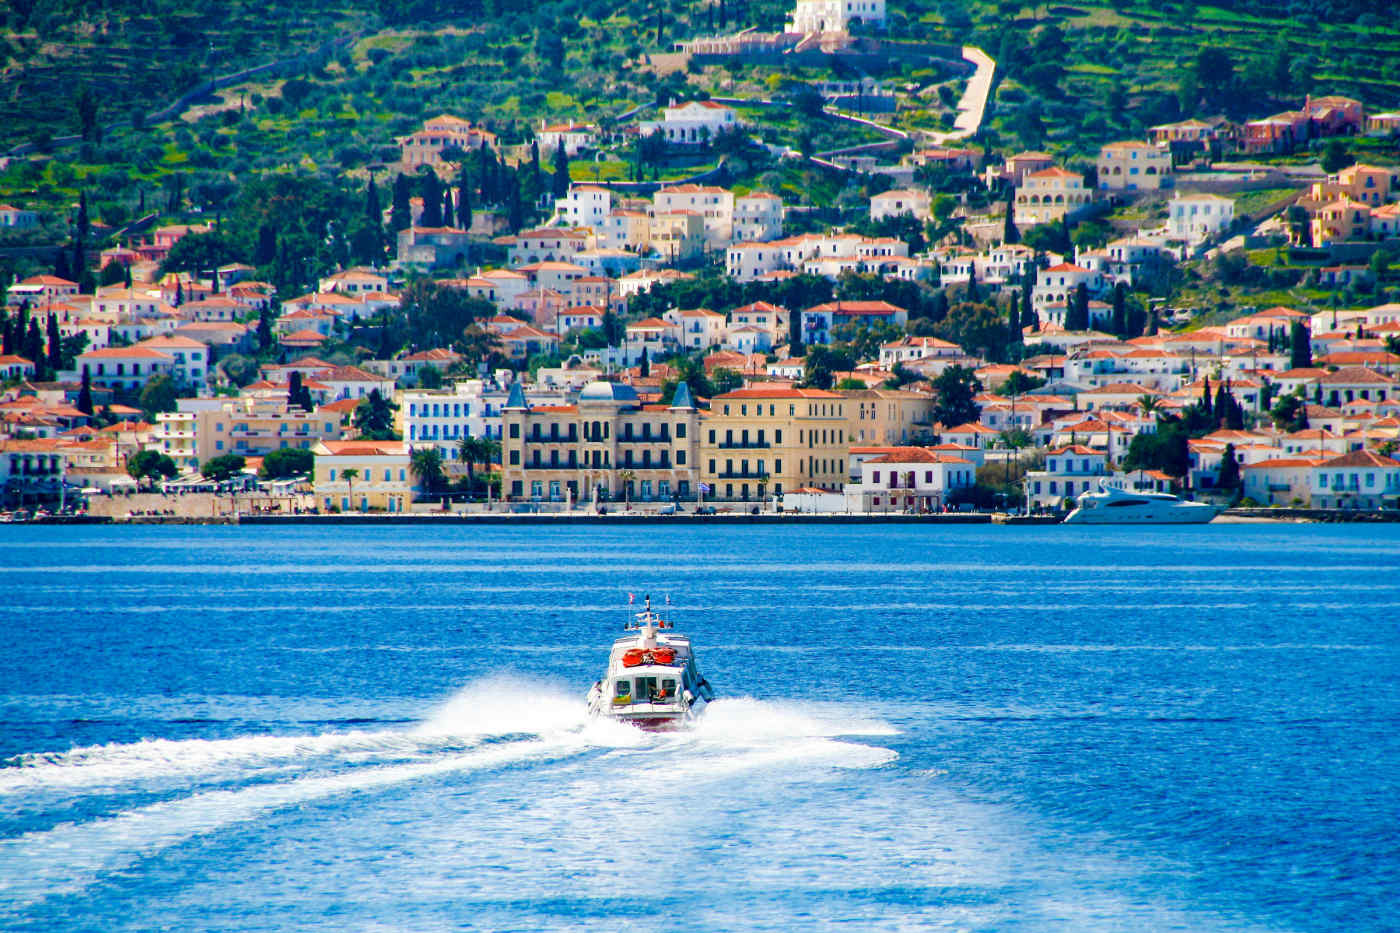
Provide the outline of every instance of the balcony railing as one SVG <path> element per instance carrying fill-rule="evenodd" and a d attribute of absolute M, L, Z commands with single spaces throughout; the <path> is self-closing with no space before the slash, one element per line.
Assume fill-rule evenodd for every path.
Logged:
<path fill-rule="evenodd" d="M 772 447 L 772 443 L 765 441 L 760 442 L 758 441 L 726 441 L 721 442 L 716 445 L 718 449 L 768 449 Z"/>
<path fill-rule="evenodd" d="M 719 479 L 753 479 L 766 480 L 770 478 L 771 474 L 766 471 L 727 471 L 716 474 Z"/>
<path fill-rule="evenodd" d="M 646 444 L 669 443 L 673 437 L 668 433 L 664 433 L 659 435 L 627 435 L 616 437 L 617 443 L 637 443 Z"/>

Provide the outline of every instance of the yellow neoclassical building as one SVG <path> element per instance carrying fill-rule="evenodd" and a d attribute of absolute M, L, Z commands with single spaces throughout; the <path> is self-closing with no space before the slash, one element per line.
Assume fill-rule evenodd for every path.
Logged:
<path fill-rule="evenodd" d="M 595 498 L 634 501 L 669 501 L 694 497 L 698 479 L 698 439 L 700 415 L 684 382 L 670 405 L 642 404 L 632 386 L 598 380 L 584 387 L 574 405 L 529 407 L 518 383 L 513 384 L 503 412 L 503 493 L 512 500 L 586 503 Z"/>
<path fill-rule="evenodd" d="M 718 395 L 711 400 L 710 410 L 702 422 L 700 453 L 702 482 L 709 488 L 705 498 L 726 501 L 752 501 L 810 486 L 839 492 L 844 482 L 850 434 L 847 399 L 835 392 L 782 386 L 756 386 Z"/>
<path fill-rule="evenodd" d="M 411 474 L 410 452 L 406 444 L 400 441 L 348 440 L 344 441 L 320 441 L 315 446 L 314 488 L 317 504 L 326 511 L 380 511 L 394 513 L 407 511 L 411 503 L 415 477 Z"/>

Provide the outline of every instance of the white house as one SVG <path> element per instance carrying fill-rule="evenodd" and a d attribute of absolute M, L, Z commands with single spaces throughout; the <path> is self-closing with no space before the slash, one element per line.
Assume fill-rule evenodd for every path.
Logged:
<path fill-rule="evenodd" d="M 1081 283 L 1085 285 L 1090 296 L 1099 296 L 1107 290 L 1108 282 L 1102 274 L 1071 263 L 1063 263 L 1039 271 L 1032 295 L 1033 309 L 1042 322 L 1050 320 L 1050 309 L 1055 306 L 1063 306 L 1075 299 L 1078 287 Z"/>
<path fill-rule="evenodd" d="M 1229 228 L 1234 218 L 1234 200 L 1213 194 L 1195 193 L 1186 194 L 1178 192 L 1168 206 L 1168 229 L 1170 237 L 1194 244 Z"/>
<path fill-rule="evenodd" d="M 540 128 L 536 132 L 536 137 L 541 153 L 555 152 L 562 147 L 568 156 L 577 155 L 580 151 L 593 147 L 597 140 L 597 128 L 590 124 L 566 123 L 546 125 L 542 119 Z"/>
<path fill-rule="evenodd" d="M 604 226 L 612 209 L 612 194 L 609 189 L 594 185 L 573 184 L 563 198 L 558 199 L 555 206 L 556 216 L 559 222 L 574 227 L 592 227 L 598 230 Z"/>
<path fill-rule="evenodd" d="M 872 197 L 870 204 L 870 219 L 876 221 L 908 213 L 918 220 L 926 220 L 931 216 L 930 211 L 931 198 L 927 191 L 915 189 L 894 189 Z"/>
<path fill-rule="evenodd" d="M 775 195 L 764 192 L 753 192 L 735 198 L 733 213 L 733 239 L 748 242 L 765 242 L 781 237 L 783 232 L 784 205 L 781 199 Z"/>
<path fill-rule="evenodd" d="M 886 21 L 886 0 L 797 0 L 792 17 L 786 25 L 786 32 L 796 34 L 825 33 L 846 33 L 850 26 L 856 24 L 883 26 Z"/>
<path fill-rule="evenodd" d="M 1044 469 L 1026 472 L 1024 481 L 1028 503 L 1033 507 L 1059 508 L 1066 499 L 1094 490 L 1102 479 L 1108 475 L 1105 454 L 1080 445 L 1074 445 L 1050 450 L 1047 454 Z"/>
<path fill-rule="evenodd" d="M 708 100 L 697 100 L 668 106 L 664 109 L 663 121 L 648 121 L 640 124 L 640 133 L 645 136 L 660 132 L 668 144 L 697 146 L 706 144 L 722 132 L 735 130 L 742 125 L 735 111 L 730 107 Z"/>
<path fill-rule="evenodd" d="M 974 486 L 976 465 L 966 458 L 938 453 L 922 447 L 892 447 L 881 455 L 867 458 L 860 464 L 861 480 L 859 484 L 848 484 L 845 491 L 851 511 L 868 512 L 898 511 L 933 512 L 940 511 L 954 490 Z"/>
<path fill-rule="evenodd" d="M 1372 451 L 1358 450 L 1321 462 L 1311 470 L 1310 505 L 1319 508 L 1379 508 L 1400 506 L 1400 462 Z"/>

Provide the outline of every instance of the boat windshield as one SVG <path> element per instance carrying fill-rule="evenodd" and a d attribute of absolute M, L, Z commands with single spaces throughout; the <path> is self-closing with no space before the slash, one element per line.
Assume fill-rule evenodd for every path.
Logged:
<path fill-rule="evenodd" d="M 635 702 L 663 702 L 673 700 L 677 695 L 677 681 L 673 678 L 660 678 L 653 676 L 641 676 L 635 678 L 635 686 L 633 679 L 623 678 L 615 682 L 615 698 L 632 703 L 635 696 Z"/>

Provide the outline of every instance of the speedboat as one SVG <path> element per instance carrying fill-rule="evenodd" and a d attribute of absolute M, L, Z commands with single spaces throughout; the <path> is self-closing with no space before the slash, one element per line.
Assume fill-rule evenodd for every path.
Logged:
<path fill-rule="evenodd" d="M 1064 523 L 1087 524 L 1197 524 L 1210 522 L 1221 510 L 1219 506 L 1188 501 L 1174 495 L 1156 492 L 1136 492 L 1101 486 L 1097 492 L 1087 492 L 1078 496 L 1076 508 L 1064 519 Z"/>
<path fill-rule="evenodd" d="M 690 724 L 714 695 L 711 687 L 697 669 L 689 637 L 674 632 L 672 623 L 653 610 L 648 595 L 643 611 L 634 614 L 626 626 L 627 634 L 615 641 L 610 653 L 604 677 L 593 685 L 587 696 L 589 716 L 609 718 L 633 724 L 650 731 L 674 730 Z"/>

